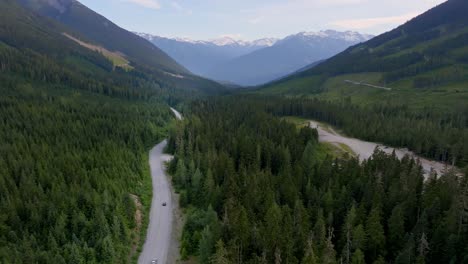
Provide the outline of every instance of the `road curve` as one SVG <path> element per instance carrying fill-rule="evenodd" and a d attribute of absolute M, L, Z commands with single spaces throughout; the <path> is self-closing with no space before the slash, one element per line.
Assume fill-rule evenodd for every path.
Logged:
<path fill-rule="evenodd" d="M 178 112 L 178 111 L 171 107 L 170 110 L 171 108 L 171 110 L 174 114 L 178 120 L 182 120 L 183 118 L 181 114 L 181 113 Z"/>
<path fill-rule="evenodd" d="M 138 261 L 139 264 L 151 264 L 153 260 L 157 260 L 157 264 L 166 264 L 168 260 L 168 253 L 170 249 L 174 218 L 174 209 L 178 204 L 173 203 L 171 192 L 172 191 L 170 181 L 165 172 L 165 163 L 173 157 L 163 153 L 168 141 L 164 140 L 153 148 L 150 152 L 149 157 L 149 161 L 152 180 L 153 194 L 149 218 L 149 223 L 145 242 Z M 182 115 L 171 107 L 177 119 L 181 119 Z M 166 203 L 165 207 L 162 203 Z"/>
<path fill-rule="evenodd" d="M 313 128 L 317 128 L 319 135 L 319 141 L 324 142 L 335 144 L 341 143 L 347 145 L 358 157 L 359 155 L 360 160 L 367 159 L 372 155 L 376 147 L 377 147 L 390 155 L 394 150 L 397 157 L 401 159 L 406 155 L 413 157 L 420 160 L 421 166 L 423 167 L 425 176 L 429 176 L 431 169 L 435 170 L 439 176 L 453 167 L 440 162 L 432 161 L 418 156 L 412 152 L 407 149 L 395 148 L 390 147 L 380 144 L 372 142 L 369 142 L 353 138 L 346 137 L 336 132 L 330 127 L 324 128 L 322 124 L 314 121 L 310 121 L 310 126 Z"/>

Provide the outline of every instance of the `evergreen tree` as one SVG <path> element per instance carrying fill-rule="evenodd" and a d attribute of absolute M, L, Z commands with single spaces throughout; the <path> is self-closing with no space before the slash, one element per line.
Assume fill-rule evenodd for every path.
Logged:
<path fill-rule="evenodd" d="M 367 219 L 366 224 L 366 231 L 368 239 L 367 248 L 368 254 L 372 259 L 376 259 L 380 255 L 384 253 L 385 241 L 384 229 L 381 223 L 381 211 L 380 207 L 373 207 Z"/>
<path fill-rule="evenodd" d="M 209 226 L 202 231 L 201 238 L 199 245 L 199 262 L 202 263 L 210 263 L 210 259 L 213 253 L 214 248 L 215 244 L 213 233 L 211 231 Z"/>
<path fill-rule="evenodd" d="M 228 258 L 228 253 L 221 239 L 216 244 L 216 249 L 215 253 L 211 259 L 211 263 L 216 264 L 229 264 L 231 263 Z"/>

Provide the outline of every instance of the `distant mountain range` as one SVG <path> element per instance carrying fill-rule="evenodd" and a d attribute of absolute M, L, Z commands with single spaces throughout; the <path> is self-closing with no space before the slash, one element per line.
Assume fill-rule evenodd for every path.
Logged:
<path fill-rule="evenodd" d="M 303 32 L 289 36 L 283 39 L 267 38 L 250 41 L 244 41 L 226 37 L 209 41 L 199 41 L 177 38 L 172 39 L 141 33 L 135 33 L 150 41 L 192 72 L 211 79 L 248 86 L 262 84 L 290 74 L 313 63 L 331 57 L 351 46 L 369 40 L 373 36 L 352 32 L 339 32 L 331 30 L 317 32 Z"/>
<path fill-rule="evenodd" d="M 265 85 L 258 90 L 258 93 L 293 96 L 306 96 L 310 95 L 319 96 L 323 98 L 340 100 L 345 97 L 351 97 L 354 101 L 368 104 L 373 102 L 412 105 L 416 106 L 427 105 L 431 107 L 446 107 L 450 109 L 467 109 L 468 91 L 468 17 L 466 12 L 468 8 L 468 0 L 448 0 L 402 25 L 392 30 L 363 43 L 349 48 L 345 51 L 313 67 L 287 77 Z"/>
<path fill-rule="evenodd" d="M 164 51 L 178 62 L 183 65 L 192 72 L 198 75 L 216 77 L 209 74 L 215 66 L 223 64 L 231 60 L 257 50 L 271 46 L 276 43 L 277 39 L 262 39 L 250 42 L 244 41 L 239 41 L 232 38 L 226 37 L 209 41 L 199 41 L 183 38 L 167 38 L 141 33 L 135 33 L 138 35 L 145 38 Z"/>

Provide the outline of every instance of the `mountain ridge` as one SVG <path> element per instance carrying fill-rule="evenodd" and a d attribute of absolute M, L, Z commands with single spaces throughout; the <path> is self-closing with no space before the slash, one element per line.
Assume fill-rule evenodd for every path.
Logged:
<path fill-rule="evenodd" d="M 132 32 L 135 34 L 151 41 L 153 40 L 160 39 L 172 40 L 180 42 L 188 43 L 193 44 L 211 44 L 217 46 L 227 46 L 231 45 L 246 46 L 272 46 L 280 39 L 276 38 L 270 38 L 266 37 L 250 41 L 237 39 L 230 37 L 225 36 L 220 38 L 205 40 L 197 40 L 189 38 L 183 37 L 166 37 L 160 36 L 153 34 L 137 32 Z"/>
<path fill-rule="evenodd" d="M 21 5 L 39 14 L 50 18 L 63 24 L 87 38 L 95 44 L 98 44 L 111 51 L 117 51 L 126 55 L 139 64 L 151 67 L 159 68 L 176 73 L 182 73 L 189 74 L 189 72 L 164 52 L 147 41 L 120 27 L 103 16 L 88 8 L 77 0 L 18 0 Z"/>
<path fill-rule="evenodd" d="M 462 107 L 468 99 L 466 87 L 468 72 L 468 17 L 465 13 L 468 8 L 468 1 L 460 0 L 448 0 L 392 30 L 363 43 L 353 46 L 313 68 L 265 85 L 257 91 L 261 93 L 280 94 L 291 96 L 318 96 L 328 99 L 338 100 L 348 96 L 358 102 L 366 104 L 374 102 L 389 101 L 418 106 L 425 105 L 429 102 L 452 109 L 456 106 Z M 379 86 L 391 87 L 393 91 L 382 91 L 349 84 L 346 80 L 357 82 L 363 81 L 372 85 Z"/>
<path fill-rule="evenodd" d="M 315 62 L 324 60 L 342 51 L 351 46 L 367 40 L 372 36 L 349 31 L 341 32 L 330 30 L 315 32 L 303 32 L 288 36 L 276 42 L 273 46 L 258 50 L 232 60 L 225 64 L 216 66 L 211 74 L 218 80 L 225 80 L 247 86 L 251 86 L 260 85 L 293 73 Z M 234 72 L 236 76 L 231 75 Z"/>
<path fill-rule="evenodd" d="M 168 38 L 142 33 L 135 33 L 147 39 L 173 57 L 177 61 L 193 72 L 208 78 L 219 81 L 233 83 L 246 86 L 256 85 L 277 79 L 295 72 L 314 62 L 323 60 L 343 50 L 351 45 L 367 40 L 373 36 L 351 31 L 342 32 L 331 30 L 323 30 L 316 32 L 302 32 L 290 35 L 282 39 L 272 38 L 262 38 L 250 41 L 238 40 L 228 37 L 215 40 L 195 40 L 183 38 Z M 264 51 L 269 49 L 272 51 Z"/>
<path fill-rule="evenodd" d="M 10 68 L 11 74 L 17 74 L 28 69 L 37 73 L 32 75 L 34 80 L 49 82 L 53 80 L 56 84 L 78 89 L 90 90 L 94 92 L 124 95 L 130 97 L 134 94 L 140 94 L 142 98 L 157 94 L 163 94 L 167 98 L 180 95 L 185 92 L 191 96 L 225 92 L 226 88 L 215 82 L 195 76 L 190 73 L 179 73 L 170 67 L 162 67 L 140 64 L 137 59 L 110 49 L 105 45 L 98 44 L 86 35 L 80 33 L 53 18 L 36 12 L 40 6 L 32 8 L 26 8 L 15 1 L 7 0 L 1 3 L 2 10 L 6 13 L 0 18 L 0 55 L 6 54 L 9 61 L 2 61 L 2 67 Z M 20 66 L 7 66 L 14 62 Z M 62 13 L 63 9 L 52 9 Z M 45 62 L 40 65 L 41 56 Z M 155 49 L 152 44 L 148 42 L 147 44 Z M 181 74 L 185 78 L 180 78 Z M 39 80 L 39 76 L 44 77 Z"/>

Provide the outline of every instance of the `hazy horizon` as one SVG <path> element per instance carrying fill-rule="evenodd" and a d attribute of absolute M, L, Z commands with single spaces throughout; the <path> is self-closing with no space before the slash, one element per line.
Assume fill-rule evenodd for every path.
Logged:
<path fill-rule="evenodd" d="M 354 31 L 364 34 L 377 35 L 386 32 L 437 5 L 446 1 L 440 0 L 406 1 L 402 0 L 384 0 L 380 1 L 360 0 L 265 0 L 249 1 L 245 0 L 224 2 L 209 0 L 199 2 L 191 0 L 184 1 L 172 0 L 80 0 L 85 5 L 106 17 L 127 30 L 172 38 L 189 38 L 195 40 L 209 40 L 227 36 L 235 39 L 250 40 L 265 38 L 280 38 L 300 32 L 319 31 L 323 30 Z"/>

